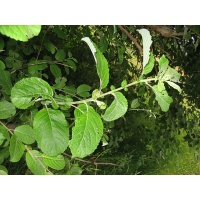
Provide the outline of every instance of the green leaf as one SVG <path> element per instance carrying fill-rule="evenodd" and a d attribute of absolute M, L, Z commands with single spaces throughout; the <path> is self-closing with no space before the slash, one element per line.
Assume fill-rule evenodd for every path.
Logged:
<path fill-rule="evenodd" d="M 52 57 L 48 56 L 49 55 L 44 55 L 43 58 L 43 62 L 44 60 L 45 64 L 49 63 L 49 60 L 51 62 L 52 61 Z"/>
<path fill-rule="evenodd" d="M 162 55 L 162 56 L 159 60 L 159 64 L 158 68 L 159 68 L 158 76 L 162 77 L 165 73 L 168 68 L 169 62 L 167 58 L 166 59 L 164 55 Z"/>
<path fill-rule="evenodd" d="M 1 154 L 0 157 L 0 164 L 4 163 L 4 158 Z"/>
<path fill-rule="evenodd" d="M 4 49 L 5 45 L 4 41 L 1 35 L 0 36 L 0 52 Z"/>
<path fill-rule="evenodd" d="M 154 57 L 151 51 L 150 56 L 150 58 L 148 64 L 145 66 L 143 74 L 145 75 L 149 73 L 153 70 L 154 64 Z"/>
<path fill-rule="evenodd" d="M 3 143 L 6 138 L 4 136 L 0 131 L 0 145 Z"/>
<path fill-rule="evenodd" d="M 81 175 L 82 173 L 82 169 L 76 164 L 75 164 L 68 170 L 67 175 Z"/>
<path fill-rule="evenodd" d="M 28 69 L 28 73 L 35 76 L 38 76 L 38 70 L 37 66 L 29 66 Z"/>
<path fill-rule="evenodd" d="M 58 35 L 57 36 L 63 39 L 66 39 L 66 32 L 63 30 L 62 30 L 61 26 L 54 26 L 53 31 L 54 32 Z"/>
<path fill-rule="evenodd" d="M 10 145 L 9 149 L 10 155 L 10 161 L 13 162 L 18 162 L 21 158 L 23 155 L 25 148 L 22 142 L 20 141 L 19 140 L 16 135 L 12 135 L 11 139 L 10 140 Z"/>
<path fill-rule="evenodd" d="M 61 78 L 62 77 L 62 73 L 60 68 L 57 66 L 59 65 L 53 64 L 50 65 L 50 70 L 52 74 L 53 74 L 55 78 Z"/>
<path fill-rule="evenodd" d="M 2 165 L 0 165 L 0 170 L 2 170 L 6 172 L 7 174 L 8 172 L 8 171 L 6 167 Z"/>
<path fill-rule="evenodd" d="M 156 95 L 156 99 L 162 110 L 162 111 L 167 112 L 169 109 L 170 104 L 174 101 L 173 100 L 168 94 L 166 90 L 159 91 L 158 86 L 159 85 L 155 85 L 152 87 L 155 94 Z"/>
<path fill-rule="evenodd" d="M 38 144 L 38 146 L 43 152 L 49 156 L 56 156 L 64 152 L 66 149 L 68 145 L 69 135 L 69 126 L 66 120 L 64 115 L 61 111 L 57 110 L 49 109 L 41 109 L 36 115 L 34 119 L 33 125 L 35 136 L 35 138 Z"/>
<path fill-rule="evenodd" d="M 7 128 L 1 125 L 0 126 L 0 132 L 9 142 L 10 140 L 10 135 Z"/>
<path fill-rule="evenodd" d="M 59 108 L 59 106 L 55 100 L 55 99 L 52 98 L 52 106 L 54 110 L 55 108 L 55 110 Z"/>
<path fill-rule="evenodd" d="M 72 130 L 72 138 L 69 143 L 69 146 L 71 150 L 72 154 L 73 157 L 77 157 L 82 158 L 94 152 L 94 151 L 97 147 L 100 141 L 103 134 L 103 124 L 101 119 L 98 113 L 96 113 L 94 109 L 90 106 L 88 106 L 84 104 L 80 104 L 75 110 L 74 114 L 75 116 L 75 125 Z"/>
<path fill-rule="evenodd" d="M 0 84 L 5 90 L 6 94 L 10 95 L 10 93 L 12 86 L 10 75 L 10 72 L 3 70 L 0 69 L 0 75 L 1 73 L 0 78 Z"/>
<path fill-rule="evenodd" d="M 0 70 L 4 70 L 6 67 L 3 61 L 0 60 Z"/>
<path fill-rule="evenodd" d="M 115 98 L 111 105 L 107 108 L 104 115 L 102 115 L 103 119 L 106 121 L 112 121 L 117 119 L 123 116 L 126 112 L 128 108 L 128 105 L 127 100 L 121 92 L 117 92 L 111 95 L 115 96 L 113 97 Z"/>
<path fill-rule="evenodd" d="M 5 101 L 1 102 L 0 103 L 0 119 L 6 119 L 11 117 L 15 115 L 16 111 L 16 110 L 13 104 L 9 102 Z"/>
<path fill-rule="evenodd" d="M 122 64 L 124 59 L 124 54 L 126 50 L 124 44 L 123 43 L 119 46 L 118 47 L 118 52 L 119 64 Z"/>
<path fill-rule="evenodd" d="M 94 43 L 89 39 L 91 38 L 86 37 L 81 39 L 86 42 L 88 45 L 94 57 L 96 63 L 97 73 L 100 79 L 100 86 L 102 89 L 106 87 L 108 85 L 109 79 L 109 72 L 108 63 L 106 59 L 99 49 L 98 48 L 95 43 Z"/>
<path fill-rule="evenodd" d="M 58 50 L 58 51 L 55 55 L 55 59 L 58 61 L 63 61 L 64 60 L 66 56 L 66 51 L 65 53 L 64 49 L 62 49 Z"/>
<path fill-rule="evenodd" d="M 168 67 L 169 63 L 168 59 L 164 57 L 166 56 L 164 55 L 162 55 L 161 58 L 160 57 L 158 64 L 159 62 L 159 71 L 163 66 Z"/>
<path fill-rule="evenodd" d="M 179 82 L 179 80 L 181 76 L 181 74 L 179 73 L 174 69 L 170 67 L 169 66 L 162 78 L 164 81 L 168 81 L 167 80 L 175 82 Z"/>
<path fill-rule="evenodd" d="M 98 46 L 99 46 L 99 50 L 103 53 L 107 50 L 109 44 L 106 38 L 107 37 L 102 36 L 104 37 L 101 37 L 100 42 Z"/>
<path fill-rule="evenodd" d="M 66 63 L 67 61 L 67 63 L 71 68 L 74 72 L 75 72 L 77 68 L 75 62 L 73 60 L 69 59 L 67 59 Z"/>
<path fill-rule="evenodd" d="M 121 87 L 125 88 L 126 84 L 127 86 L 127 81 L 125 80 L 124 79 L 121 83 Z"/>
<path fill-rule="evenodd" d="M 56 53 L 55 52 L 55 46 L 50 42 L 46 42 L 45 44 L 44 42 L 44 47 L 52 54 Z"/>
<path fill-rule="evenodd" d="M 41 70 L 41 71 L 45 69 L 49 66 L 46 63 L 42 63 L 42 64 L 38 62 L 46 62 L 42 60 L 38 60 L 35 66 L 37 65 L 37 68 L 38 70 Z M 37 63 L 38 63 L 38 64 Z"/>
<path fill-rule="evenodd" d="M 4 161 L 4 159 L 8 158 L 10 154 L 9 152 L 9 148 L 7 147 L 2 148 L 4 149 L 0 149 L 0 163 L 1 165 Z"/>
<path fill-rule="evenodd" d="M 0 165 L 0 172 L 1 170 L 0 175 L 7 175 L 8 173 L 8 171 L 6 167 L 2 165 Z M 2 171 L 3 171 L 3 172 L 2 173 Z"/>
<path fill-rule="evenodd" d="M 159 80 L 158 83 L 158 87 L 157 87 L 159 92 L 163 92 L 161 91 L 166 90 L 165 87 L 164 82 L 161 80 Z"/>
<path fill-rule="evenodd" d="M 110 91 L 111 89 L 112 91 L 116 89 L 115 86 L 111 85 L 110 87 Z"/>
<path fill-rule="evenodd" d="M 31 171 L 33 174 L 38 175 L 46 175 L 47 172 L 46 171 L 47 167 L 45 163 L 43 162 L 42 153 L 38 152 L 40 151 L 32 150 L 28 150 L 30 151 L 26 153 L 26 162 L 28 167 Z"/>
<path fill-rule="evenodd" d="M 14 133 L 18 138 L 20 141 L 26 144 L 31 144 L 35 142 L 34 133 L 34 132 L 31 126 L 27 125 L 22 125 L 17 127 L 16 127 L 14 131 Z"/>
<path fill-rule="evenodd" d="M 13 39 L 25 42 L 29 39 L 35 36 L 39 35 L 39 34 L 41 30 L 41 25 L 1 25 L 0 28 L 0 33 L 9 37 Z"/>
<path fill-rule="evenodd" d="M 104 108 L 105 110 L 107 106 L 106 105 L 104 102 L 96 100 L 96 102 L 99 108 L 103 110 Z"/>
<path fill-rule="evenodd" d="M 68 105 L 68 102 L 72 102 L 73 100 L 74 99 L 67 97 L 69 96 L 64 96 L 60 94 L 59 95 L 55 95 L 55 99 L 57 102 L 61 102 L 64 104 L 59 106 L 61 107 L 59 108 L 63 108 L 64 105 L 64 108 L 68 109 L 72 106 Z"/>
<path fill-rule="evenodd" d="M 8 175 L 5 171 L 0 169 L 0 175 Z"/>
<path fill-rule="evenodd" d="M 128 88 L 126 87 L 127 83 L 126 79 L 125 81 L 124 79 L 121 83 L 121 87 L 124 88 L 124 91 L 128 91 Z"/>
<path fill-rule="evenodd" d="M 90 96 L 90 94 L 91 93 L 87 92 L 91 90 L 91 87 L 89 85 L 84 84 L 80 85 L 77 89 L 77 94 L 82 97 L 86 98 Z"/>
<path fill-rule="evenodd" d="M 14 60 L 13 57 L 6 57 L 5 59 L 5 63 L 7 68 L 13 68 L 14 64 Z"/>
<path fill-rule="evenodd" d="M 170 81 L 166 81 L 169 85 L 175 89 L 176 89 L 180 94 L 182 90 L 181 90 L 180 86 L 175 83 Z"/>
<path fill-rule="evenodd" d="M 28 63 L 28 73 L 32 75 L 33 76 L 38 77 L 40 73 L 39 70 L 41 71 L 47 68 L 49 66 L 46 64 L 46 60 L 36 60 L 32 61 Z"/>
<path fill-rule="evenodd" d="M 143 71 L 144 73 L 144 69 L 149 60 L 150 48 L 150 47 L 152 43 L 150 32 L 146 29 L 141 29 L 137 31 L 142 35 L 143 45 Z"/>
<path fill-rule="evenodd" d="M 138 100 L 139 99 L 134 99 L 131 104 L 131 108 L 134 109 L 140 106 L 140 104 Z"/>
<path fill-rule="evenodd" d="M 99 99 L 100 91 L 97 89 L 95 89 L 92 93 L 92 98 L 94 101 L 97 100 L 98 97 Z"/>
<path fill-rule="evenodd" d="M 55 89 L 63 89 L 66 85 L 66 81 L 68 80 L 64 77 L 60 78 L 56 78 L 55 81 L 56 84 L 53 86 Z"/>
<path fill-rule="evenodd" d="M 51 157 L 46 155 L 43 155 L 43 160 L 46 165 L 52 168 L 52 169 L 59 170 L 63 169 L 65 166 L 65 160 L 63 156 L 64 155 L 59 155 L 55 157 Z"/>
<path fill-rule="evenodd" d="M 168 66 L 169 64 L 169 62 L 167 58 L 166 59 L 164 55 L 160 58 L 159 63 L 159 70 L 158 77 L 159 77 L 164 81 L 180 82 L 179 81 L 179 80 L 181 76 L 181 74 L 179 73 L 174 69 Z"/>
<path fill-rule="evenodd" d="M 15 84 L 11 91 L 11 100 L 14 105 L 18 108 L 23 109 L 25 109 L 33 105 L 39 100 L 43 100 L 47 99 L 51 100 L 53 95 L 53 91 L 50 85 L 45 81 L 40 78 L 34 77 L 30 77 L 32 78 L 25 78 L 21 80 Z"/>
<path fill-rule="evenodd" d="M 73 86 L 65 86 L 64 89 L 65 93 L 73 96 L 73 94 L 74 96 L 76 92 L 76 88 Z"/>

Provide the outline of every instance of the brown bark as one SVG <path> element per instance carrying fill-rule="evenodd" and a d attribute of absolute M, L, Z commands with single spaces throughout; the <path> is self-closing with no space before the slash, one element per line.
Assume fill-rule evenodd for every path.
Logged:
<path fill-rule="evenodd" d="M 137 40 L 122 26 L 120 25 L 118 26 L 120 30 L 126 34 L 129 38 L 130 39 L 132 40 L 138 49 L 141 55 L 142 55 L 143 51 L 142 47 L 138 44 Z"/>
<path fill-rule="evenodd" d="M 172 28 L 171 30 L 170 26 L 153 25 L 147 25 L 147 27 L 161 34 L 162 36 L 167 37 L 171 37 L 178 38 L 178 36 L 182 36 L 185 34 L 181 32 L 182 33 L 176 33 Z"/>

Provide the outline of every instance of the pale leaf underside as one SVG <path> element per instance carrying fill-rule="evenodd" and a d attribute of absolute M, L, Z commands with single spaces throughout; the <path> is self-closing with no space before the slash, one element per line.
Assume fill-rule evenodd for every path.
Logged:
<path fill-rule="evenodd" d="M 117 119 L 121 117 L 127 112 L 128 106 L 127 100 L 121 92 L 117 92 L 112 95 L 115 97 L 115 98 L 111 105 L 107 108 L 105 114 L 103 115 L 102 116 L 105 121 L 112 121 Z"/>

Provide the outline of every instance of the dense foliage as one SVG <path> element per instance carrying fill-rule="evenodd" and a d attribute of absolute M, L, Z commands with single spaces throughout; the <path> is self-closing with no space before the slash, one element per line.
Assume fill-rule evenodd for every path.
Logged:
<path fill-rule="evenodd" d="M 200 125 L 199 118 L 199 69 L 198 65 L 200 33 L 200 26 L 0 26 L 0 93 L 1 97 L 0 104 L 0 174 L 141 174 L 200 174 L 199 161 L 198 162 Z"/>

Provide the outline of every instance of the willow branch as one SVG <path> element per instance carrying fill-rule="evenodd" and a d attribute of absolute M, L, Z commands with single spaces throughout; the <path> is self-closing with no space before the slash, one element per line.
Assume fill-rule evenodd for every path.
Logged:
<path fill-rule="evenodd" d="M 102 98 L 108 95 L 112 94 L 116 92 L 125 89 L 123 88 L 127 88 L 140 83 L 146 83 L 152 81 L 156 81 L 159 79 L 156 77 L 154 78 L 149 78 L 145 79 L 132 82 L 128 84 L 123 87 L 120 87 L 114 90 L 112 90 L 110 91 L 99 95 L 97 98 Z M 93 102 L 95 100 L 92 98 L 87 98 L 89 99 L 79 100 L 81 101 L 67 102 L 57 102 L 58 105 L 62 105 L 67 104 L 70 106 L 77 104 L 85 103 L 89 102 Z M 47 104 L 52 103 L 52 101 L 46 101 Z"/>
<path fill-rule="evenodd" d="M 161 34 L 162 36 L 167 37 L 172 37 L 178 39 L 180 39 L 176 36 L 183 36 L 184 34 L 183 32 L 179 33 L 176 33 L 172 28 L 171 30 L 170 26 L 166 26 L 154 25 L 147 25 L 147 27 Z"/>
<path fill-rule="evenodd" d="M 113 164 L 115 163 L 110 163 L 96 162 L 91 163 L 97 166 L 98 165 L 105 165 L 118 166 L 122 166 L 124 165 Z"/>
<path fill-rule="evenodd" d="M 27 151 L 27 153 L 28 151 L 32 158 L 35 158 L 44 169 L 48 172 L 53 175 L 53 174 L 41 161 L 38 156 L 35 155 L 32 150 L 31 150 L 26 146 L 28 145 L 24 145 L 24 146 Z"/>
<path fill-rule="evenodd" d="M 121 165 L 116 164 L 112 163 L 102 163 L 104 162 L 100 163 L 102 162 L 97 162 L 93 161 L 85 160 L 78 158 L 73 158 L 74 159 L 78 161 L 79 161 L 90 164 L 97 166 L 98 165 L 104 165 L 119 166 L 123 166 Z M 72 156 L 66 153 L 63 153 L 63 155 L 65 155 L 70 158 L 71 158 L 73 157 Z"/>
<path fill-rule="evenodd" d="M 143 50 L 141 46 L 140 46 L 135 38 L 124 28 L 122 27 L 124 26 L 118 25 L 119 29 L 123 32 L 128 36 L 130 40 L 132 40 L 134 44 L 135 44 L 139 51 L 142 56 L 142 54 Z"/>
<path fill-rule="evenodd" d="M 7 129 L 10 134 L 13 135 L 13 132 L 11 132 L 15 130 L 13 129 L 12 129 L 8 126 L 10 125 L 5 125 L 4 123 L 0 121 L 0 123 L 3 127 Z"/>

